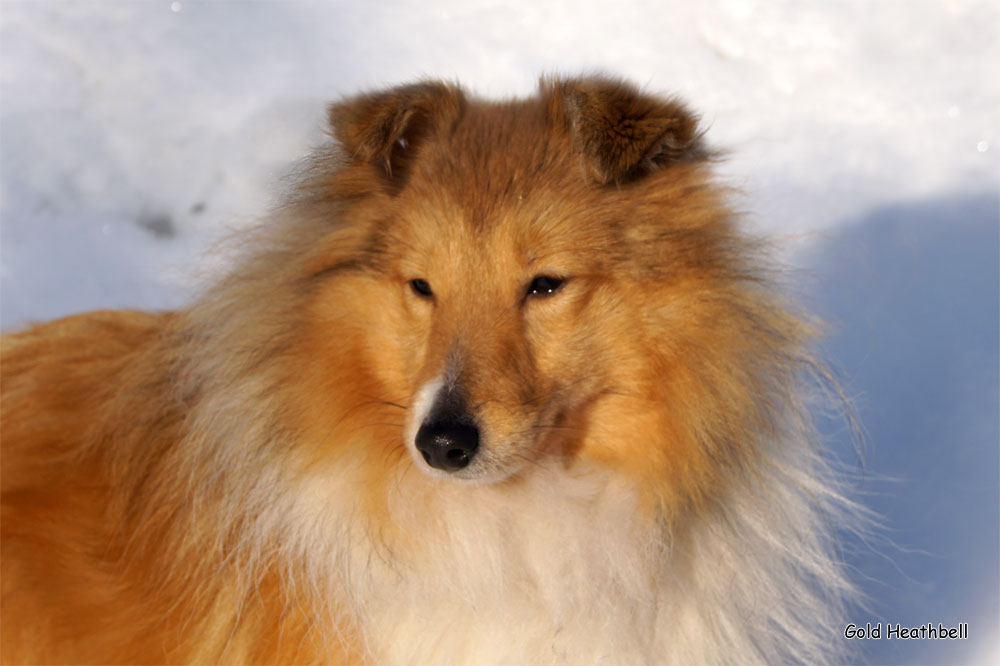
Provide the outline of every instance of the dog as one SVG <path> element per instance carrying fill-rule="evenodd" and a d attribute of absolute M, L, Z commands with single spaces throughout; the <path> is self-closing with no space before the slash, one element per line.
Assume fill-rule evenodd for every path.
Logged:
<path fill-rule="evenodd" d="M 233 269 L 188 308 L 166 313 L 107 311 L 76 315 L 9 334 L 2 341 L 2 658 L 4 663 L 770 663 L 835 659 L 849 583 L 833 548 L 841 497 L 819 451 L 806 400 L 808 375 L 824 374 L 808 352 L 817 328 L 782 296 L 764 243 L 744 231 L 712 169 L 715 157 L 687 106 L 611 77 L 544 78 L 535 97 L 497 102 L 479 100 L 451 83 L 426 81 L 348 98 L 329 108 L 332 141 L 309 160 L 288 200 L 256 231 L 246 233 Z"/>

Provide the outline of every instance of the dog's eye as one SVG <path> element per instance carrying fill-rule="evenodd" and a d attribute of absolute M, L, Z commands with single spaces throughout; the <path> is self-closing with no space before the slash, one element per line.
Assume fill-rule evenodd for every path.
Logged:
<path fill-rule="evenodd" d="M 430 285 L 426 280 L 417 278 L 419 279 L 414 279 L 409 282 L 411 289 L 419 296 L 423 298 L 429 298 L 433 297 L 433 292 Z"/>
<path fill-rule="evenodd" d="M 527 296 L 550 296 L 559 290 L 564 283 L 564 279 L 556 277 L 543 275 L 535 277 L 529 286 L 527 292 Z"/>

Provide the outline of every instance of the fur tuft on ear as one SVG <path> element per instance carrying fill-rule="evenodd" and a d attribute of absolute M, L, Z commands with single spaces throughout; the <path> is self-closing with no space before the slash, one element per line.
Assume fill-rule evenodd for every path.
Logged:
<path fill-rule="evenodd" d="M 602 183 L 617 183 L 637 179 L 674 163 L 707 157 L 697 126 L 697 119 L 680 101 L 644 94 L 629 83 L 606 77 L 589 77 L 555 81 L 550 84 L 555 108 L 560 109 L 569 123 L 578 147 L 584 156 L 595 179 Z"/>
<path fill-rule="evenodd" d="M 353 162 L 373 164 L 382 169 L 390 181 L 399 184 L 422 137 L 434 127 L 449 119 L 457 119 L 465 105 L 464 95 L 458 87 L 437 81 L 429 81 L 416 84 L 401 86 L 380 92 L 358 96 L 330 105 L 329 118 L 333 134 Z"/>

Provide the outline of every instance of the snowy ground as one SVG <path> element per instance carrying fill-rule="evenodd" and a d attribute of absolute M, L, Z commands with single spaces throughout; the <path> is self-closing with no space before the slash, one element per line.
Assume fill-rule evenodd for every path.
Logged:
<path fill-rule="evenodd" d="M 266 212 L 291 165 L 323 137 L 323 103 L 340 95 L 426 75 L 460 80 L 479 93 L 492 96 L 530 93 L 540 73 L 604 70 L 626 75 L 652 90 L 679 92 L 703 113 L 712 142 L 733 152 L 723 172 L 747 193 L 741 203 L 760 227 L 791 241 L 791 260 L 805 271 L 804 296 L 836 326 L 828 346 L 858 402 L 870 437 L 862 491 L 884 516 L 894 545 L 848 553 L 872 601 L 857 621 L 971 623 L 967 643 L 878 641 L 864 645 L 870 662 L 971 662 L 1000 659 L 998 435 L 998 189 L 1000 185 L 1000 7 L 988 0 L 754 2 L 750 0 L 616 2 L 500 2 L 493 0 L 385 2 L 0 2 L 0 20 L 0 323 L 5 328 L 93 307 L 178 305 L 211 268 L 210 241 Z M 847 449 L 835 435 L 834 452 Z"/>

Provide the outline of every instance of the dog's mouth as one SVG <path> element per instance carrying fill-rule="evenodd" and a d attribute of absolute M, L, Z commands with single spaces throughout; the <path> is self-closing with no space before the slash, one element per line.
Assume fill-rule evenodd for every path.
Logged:
<path fill-rule="evenodd" d="M 434 478 L 479 484 L 493 484 L 517 477 L 533 465 L 541 464 L 552 456 L 565 455 L 562 428 L 538 425 L 530 413 L 518 422 L 535 424 L 508 432 L 501 432 L 490 428 L 488 423 L 484 427 L 474 418 L 458 418 L 449 414 L 447 418 L 427 419 L 419 426 L 407 428 L 407 445 L 415 465 L 424 473 Z"/>
<path fill-rule="evenodd" d="M 408 417 L 404 437 L 414 463 L 420 470 L 432 477 L 477 483 L 495 483 L 516 475 L 532 457 L 539 431 L 530 427 L 508 432 L 492 426 L 468 407 L 469 402 L 459 391 L 451 390 L 438 381 L 430 381 L 417 393 Z M 530 421 L 534 415 L 527 414 L 512 420 L 521 422 Z"/>
<path fill-rule="evenodd" d="M 425 410 L 422 420 L 420 410 L 411 411 L 404 437 L 414 463 L 423 473 L 436 478 L 477 483 L 496 483 L 517 474 L 530 458 L 527 453 L 533 449 L 535 432 L 530 428 L 522 432 L 506 436 L 482 424 L 480 419 L 467 410 L 445 409 Z"/>
<path fill-rule="evenodd" d="M 408 442 L 411 454 L 417 467 L 432 477 L 483 484 L 497 483 L 516 475 L 530 458 L 522 452 L 531 449 L 534 441 L 529 437 L 497 437 L 484 432 L 473 420 L 434 419 L 425 420 Z"/>

